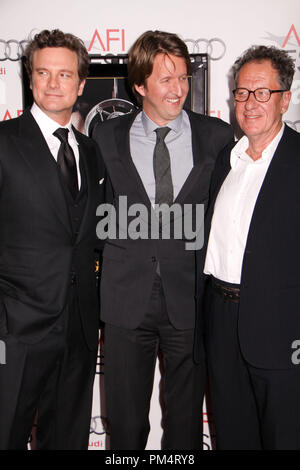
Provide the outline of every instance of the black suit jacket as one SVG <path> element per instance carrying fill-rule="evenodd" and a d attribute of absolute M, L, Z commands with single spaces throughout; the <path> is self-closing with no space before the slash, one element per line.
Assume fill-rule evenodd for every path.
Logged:
<path fill-rule="evenodd" d="M 142 321 L 147 310 L 158 261 L 170 320 L 176 328 L 183 329 L 193 328 L 195 323 L 195 252 L 185 250 L 185 239 L 166 240 L 139 239 L 135 240 L 125 239 L 109 239 L 104 246 L 101 285 L 101 317 L 103 321 L 126 328 L 136 328 Z M 114 204 L 118 214 L 118 204 L 119 196 L 127 196 L 128 207 L 136 203 L 143 203 L 151 214 L 151 204 L 139 175 L 130 155 L 129 140 L 130 128 L 137 114 L 131 114 L 107 121 L 96 128 L 92 137 L 97 141 L 111 184 Z M 175 201 L 182 206 L 186 204 L 207 204 L 211 174 L 218 154 L 233 138 L 232 128 L 221 120 L 188 112 L 191 126 L 194 166 Z M 150 221 L 148 227 L 150 232 Z"/>
<path fill-rule="evenodd" d="M 244 358 L 255 367 L 274 369 L 285 369 L 293 366 L 291 358 L 293 351 L 292 342 L 300 339 L 300 254 L 299 246 L 300 228 L 300 134 L 286 126 L 283 134 L 269 167 L 256 202 L 250 225 L 243 259 L 241 281 L 241 293 L 238 328 L 240 345 Z M 212 179 L 211 192 L 211 203 L 207 218 L 211 219 L 214 205 L 218 192 L 230 169 L 230 151 L 226 150 L 218 159 Z M 202 281 L 199 281 L 199 295 L 201 296 Z M 199 271 L 199 280 L 203 275 Z"/>
<path fill-rule="evenodd" d="M 75 274 L 82 324 L 89 347 L 97 347 L 99 316 L 98 303 L 95 280 L 96 206 L 102 199 L 100 180 L 103 176 L 103 167 L 96 146 L 92 140 L 74 130 L 79 146 L 80 160 L 85 172 L 88 196 L 83 219 L 77 236 L 73 234 L 67 203 L 61 183 L 57 165 L 34 118 L 28 109 L 21 117 L 0 124 L 0 299 L 0 333 L 7 332 L 18 337 L 24 342 L 33 343 L 40 340 L 52 327 L 66 306 L 71 279 Z"/>

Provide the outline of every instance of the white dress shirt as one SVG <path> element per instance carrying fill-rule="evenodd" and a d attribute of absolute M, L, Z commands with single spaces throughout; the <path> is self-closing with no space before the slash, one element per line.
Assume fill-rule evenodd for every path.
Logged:
<path fill-rule="evenodd" d="M 68 137 L 68 141 L 74 152 L 77 170 L 78 184 L 79 189 L 81 184 L 81 179 L 79 165 L 79 154 L 78 143 L 72 129 L 71 118 L 68 124 L 64 126 L 60 125 L 49 117 L 34 103 L 31 108 L 31 112 L 39 127 L 45 139 L 51 153 L 57 162 L 58 151 L 61 144 L 60 140 L 56 137 L 52 133 L 60 127 L 69 129 Z"/>
<path fill-rule="evenodd" d="M 230 158 L 231 169 L 223 183 L 215 202 L 214 210 L 209 238 L 204 270 L 205 274 L 211 274 L 216 278 L 231 283 L 240 284 L 243 259 L 250 224 L 255 204 L 270 163 L 283 133 L 284 125 L 282 125 L 281 130 L 263 152 L 261 158 L 255 161 L 246 153 L 249 143 L 247 136 L 242 137 L 232 150 Z"/>

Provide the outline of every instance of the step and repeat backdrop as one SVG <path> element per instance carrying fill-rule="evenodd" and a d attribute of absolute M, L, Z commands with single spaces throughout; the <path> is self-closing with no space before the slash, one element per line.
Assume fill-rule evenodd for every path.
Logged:
<path fill-rule="evenodd" d="M 187 44 L 191 54 L 207 54 L 208 81 L 205 85 L 208 99 L 205 105 L 205 112 L 229 122 L 235 126 L 232 93 L 233 84 L 230 70 L 236 58 L 248 47 L 255 44 L 273 45 L 288 51 L 295 62 L 296 72 L 292 87 L 292 99 L 284 120 L 300 133 L 300 0 L 254 0 L 250 2 L 243 0 L 184 0 L 140 2 L 140 0 L 113 0 L 109 2 L 102 0 L 53 0 L 49 2 L 41 2 L 37 0 L 0 0 L 0 120 L 7 120 L 19 116 L 24 110 L 24 100 L 21 57 L 27 40 L 39 30 L 60 28 L 65 32 L 70 32 L 82 38 L 91 56 L 97 54 L 108 56 L 126 54 L 130 46 L 141 33 L 147 30 L 157 29 L 177 33 Z M 108 437 L 105 431 L 105 405 L 103 393 L 103 372 L 104 352 L 102 347 L 99 354 L 95 384 L 89 448 L 93 450 L 106 450 Z M 159 404 L 160 367 L 158 362 L 157 366 L 150 413 L 151 429 L 146 449 L 159 449 L 162 435 L 161 420 L 161 410 Z M 204 448 L 208 450 L 213 447 L 213 429 L 208 399 L 204 406 Z M 116 85 L 113 83 L 111 98 L 116 97 Z M 99 101 L 101 101 L 101 94 L 99 89 Z"/>

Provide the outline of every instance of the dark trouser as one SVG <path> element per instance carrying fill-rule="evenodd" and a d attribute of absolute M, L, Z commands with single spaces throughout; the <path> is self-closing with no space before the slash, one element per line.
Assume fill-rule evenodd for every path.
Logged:
<path fill-rule="evenodd" d="M 169 321 L 161 282 L 158 276 L 154 283 L 148 311 L 140 327 L 134 330 L 129 330 L 105 324 L 104 378 L 107 413 L 110 432 L 110 448 L 116 450 L 141 450 L 145 448 L 150 427 L 148 418 L 154 377 L 155 365 L 159 348 L 163 359 L 163 387 L 162 392 L 165 411 L 163 418 L 164 437 L 163 438 L 162 449 L 202 449 L 202 408 L 205 380 L 205 368 L 204 364 L 195 365 L 193 361 L 193 340 L 194 330 L 176 330 Z"/>
<path fill-rule="evenodd" d="M 300 449 L 300 369 L 280 370 L 269 370 L 255 368 L 245 361 L 241 352 L 238 336 L 238 329 L 239 303 L 235 303 L 223 297 L 220 293 L 216 292 L 210 283 L 207 294 L 206 305 L 206 329 L 207 335 L 206 340 L 210 390 L 216 434 L 216 440 L 217 450 L 283 450 Z"/>
<path fill-rule="evenodd" d="M 39 342 L 32 345 L 24 344 L 10 334 L 0 338 L 6 343 L 6 364 L 0 366 L 0 449 L 26 449 L 36 412 L 38 416 L 37 423 L 37 449 L 54 450 L 63 449 L 70 450 L 87 449 L 88 445 L 94 376 L 96 363 L 97 349 L 91 351 L 87 348 L 81 326 L 75 289 L 73 287 L 68 307 L 51 331 Z"/>

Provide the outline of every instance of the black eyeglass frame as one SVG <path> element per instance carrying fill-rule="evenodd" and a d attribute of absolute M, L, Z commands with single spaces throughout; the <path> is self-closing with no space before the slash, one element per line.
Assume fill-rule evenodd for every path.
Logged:
<path fill-rule="evenodd" d="M 286 89 L 272 90 L 268 88 L 264 87 L 260 87 L 254 90 L 250 90 L 246 88 L 242 87 L 235 88 L 237 89 L 232 90 L 232 92 L 234 96 L 235 101 L 240 102 L 244 102 L 248 101 L 249 98 L 251 93 L 253 93 L 254 97 L 256 100 L 256 101 L 264 103 L 264 102 L 268 102 L 271 98 L 272 94 L 275 93 L 288 91 L 290 91 Z M 259 100 L 256 96 L 256 91 L 261 90 L 263 89 L 269 91 L 270 95 L 268 99 L 264 101 L 265 100 Z M 246 90 L 248 93 L 248 95 L 246 99 L 242 100 L 236 99 L 235 94 L 237 90 Z"/>

